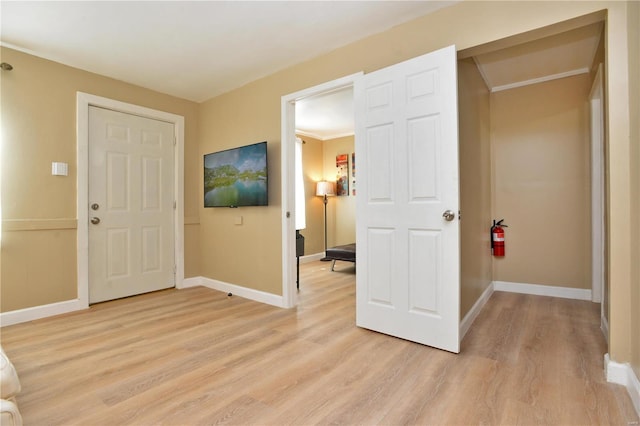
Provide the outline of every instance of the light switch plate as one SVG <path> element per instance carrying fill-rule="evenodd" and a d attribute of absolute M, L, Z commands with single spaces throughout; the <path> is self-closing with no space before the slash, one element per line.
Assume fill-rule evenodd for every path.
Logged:
<path fill-rule="evenodd" d="M 52 175 L 57 176 L 68 176 L 68 164 L 63 162 L 52 162 Z"/>
<path fill-rule="evenodd" d="M 242 225 L 243 223 L 243 217 L 241 216 L 236 216 L 235 219 L 235 225 Z"/>

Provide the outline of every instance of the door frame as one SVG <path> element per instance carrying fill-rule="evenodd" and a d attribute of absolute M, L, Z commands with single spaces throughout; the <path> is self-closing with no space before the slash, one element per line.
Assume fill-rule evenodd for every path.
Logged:
<path fill-rule="evenodd" d="M 297 303 L 295 259 L 295 180 L 294 176 L 295 166 L 295 103 L 301 99 L 352 86 L 363 76 L 363 71 L 295 92 L 281 97 L 281 181 L 282 205 L 282 307 L 287 308 L 295 307 Z"/>
<path fill-rule="evenodd" d="M 93 106 L 162 121 L 168 122 L 174 125 L 175 146 L 174 165 L 174 193 L 175 199 L 174 222 L 174 242 L 175 284 L 176 288 L 182 288 L 184 279 L 184 127 L 184 117 L 178 115 L 77 91 L 77 222 L 77 293 L 80 303 L 87 308 L 89 304 L 89 271 L 88 236 L 89 232 L 88 209 L 89 147 L 89 107 Z"/>
<path fill-rule="evenodd" d="M 591 152 L 591 195 L 592 261 L 592 302 L 601 303 L 601 319 L 604 331 L 606 327 L 605 337 L 608 341 L 608 329 L 604 306 L 607 301 L 605 289 L 605 249 L 606 245 L 605 208 L 605 166 L 604 151 L 606 144 L 604 126 L 605 118 L 604 109 L 606 104 L 604 97 L 603 64 L 599 64 L 589 95 Z"/>

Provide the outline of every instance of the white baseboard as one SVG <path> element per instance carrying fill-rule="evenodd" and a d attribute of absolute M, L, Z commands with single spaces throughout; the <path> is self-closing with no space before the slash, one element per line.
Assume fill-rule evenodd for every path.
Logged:
<path fill-rule="evenodd" d="M 604 355 L 605 376 L 608 382 L 619 384 L 625 386 L 637 413 L 640 418 L 640 381 L 629 364 L 628 363 L 622 364 L 611 360 L 608 353 Z"/>
<path fill-rule="evenodd" d="M 0 313 L 0 326 L 7 326 L 72 312 L 90 308 L 88 303 L 76 299 L 45 305 L 32 307 L 8 312 Z M 193 277 L 184 279 L 181 285 L 175 287 L 180 289 L 198 286 L 203 286 L 227 293 L 231 292 L 232 294 L 259 302 L 279 307 L 284 307 L 284 302 L 282 296 L 272 294 L 203 277 Z"/>
<path fill-rule="evenodd" d="M 248 299 L 267 304 L 283 308 L 285 307 L 284 300 L 282 296 L 244 287 L 204 277 L 198 277 L 185 280 L 185 287 L 189 286 L 200 285 L 216 290 L 242 297 Z"/>
<path fill-rule="evenodd" d="M 459 339 L 462 340 L 481 311 L 495 290 L 492 282 L 489 285 L 463 319 L 460 324 L 460 335 Z"/>
<path fill-rule="evenodd" d="M 182 283 L 180 287 L 176 287 L 181 289 L 186 288 L 198 286 L 202 286 L 203 285 L 202 281 L 202 277 L 197 276 L 199 277 L 195 277 L 185 278 Z"/>
<path fill-rule="evenodd" d="M 8 312 L 0 313 L 0 326 L 7 326 L 53 316 L 81 310 L 88 309 L 88 303 L 77 299 L 27 308 Z"/>
<path fill-rule="evenodd" d="M 592 300 L 591 289 L 583 289 L 542 285 L 535 284 L 519 283 L 499 281 L 493 281 L 493 285 L 494 291 L 503 291 L 517 293 L 555 297 L 590 301 Z"/>

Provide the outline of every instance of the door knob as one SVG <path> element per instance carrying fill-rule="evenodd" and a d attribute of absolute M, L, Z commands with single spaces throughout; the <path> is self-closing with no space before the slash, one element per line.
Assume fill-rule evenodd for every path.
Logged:
<path fill-rule="evenodd" d="M 91 206 L 91 209 L 94 210 L 94 211 L 99 209 L 99 204 L 95 203 L 94 202 Z"/>
<path fill-rule="evenodd" d="M 91 220 L 90 220 L 92 224 L 96 225 L 100 223 L 100 218 L 96 217 L 92 217 Z"/>
<path fill-rule="evenodd" d="M 455 213 L 450 210 L 446 210 L 443 214 L 443 219 L 444 217 L 446 221 L 452 221 L 455 217 Z"/>

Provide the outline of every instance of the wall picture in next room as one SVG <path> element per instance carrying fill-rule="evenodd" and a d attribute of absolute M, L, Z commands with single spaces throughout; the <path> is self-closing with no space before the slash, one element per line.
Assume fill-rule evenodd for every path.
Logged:
<path fill-rule="evenodd" d="M 348 154 L 340 154 L 336 156 L 336 166 L 337 170 L 336 185 L 336 195 L 341 196 L 345 195 L 349 196 L 349 179 L 348 158 Z"/>

